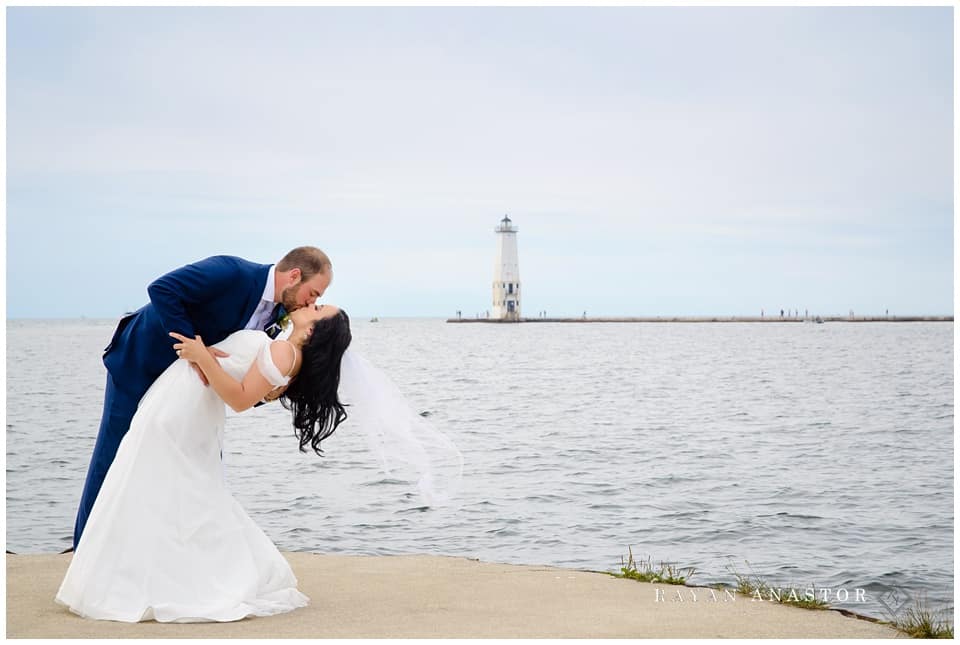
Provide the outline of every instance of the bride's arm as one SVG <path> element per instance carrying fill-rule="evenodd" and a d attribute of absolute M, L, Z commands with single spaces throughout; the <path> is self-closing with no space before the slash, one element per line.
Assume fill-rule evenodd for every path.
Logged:
<path fill-rule="evenodd" d="M 207 350 L 200 336 L 191 339 L 172 331 L 169 335 L 180 341 L 172 346 L 180 352 L 180 357 L 196 364 L 201 369 L 216 392 L 234 411 L 241 412 L 250 408 L 276 387 L 262 374 L 255 360 L 241 382 L 230 376 Z M 270 346 L 272 359 L 281 374 L 288 373 L 293 364 L 295 352 L 289 343 L 274 342 Z"/>

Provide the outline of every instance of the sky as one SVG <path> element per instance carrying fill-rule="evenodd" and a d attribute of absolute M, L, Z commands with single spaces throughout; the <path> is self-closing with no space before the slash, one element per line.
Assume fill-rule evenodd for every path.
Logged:
<path fill-rule="evenodd" d="M 230 254 L 269 264 L 302 243 L 321 247 L 334 261 L 334 279 L 323 300 L 361 316 L 470 316 L 490 310 L 497 223 L 507 213 L 517 227 L 523 315 L 754 315 L 791 308 L 818 314 L 953 314 L 953 7 L 672 7 L 227 8 L 15 7 L 7 8 L 7 318 L 112 318 L 146 303 L 146 285 L 165 272 L 210 255 Z"/>

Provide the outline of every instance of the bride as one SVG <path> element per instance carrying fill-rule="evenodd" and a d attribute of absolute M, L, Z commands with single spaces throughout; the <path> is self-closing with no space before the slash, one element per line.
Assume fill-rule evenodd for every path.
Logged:
<path fill-rule="evenodd" d="M 297 589 L 297 581 L 284 557 L 229 493 L 224 482 L 221 455 L 226 403 L 238 412 L 248 409 L 259 401 L 278 398 L 290 412 L 302 452 L 307 445 L 319 454 L 321 441 L 330 436 L 347 415 L 338 396 L 342 359 L 352 339 L 348 315 L 332 305 L 319 305 L 290 312 L 291 329 L 287 340 L 273 340 L 259 330 L 240 330 L 215 346 L 230 355 L 216 360 L 205 348 L 201 338 L 191 339 L 172 333 L 180 359 L 172 364 L 145 393 L 111 466 L 55 600 L 83 617 L 128 622 L 151 620 L 163 622 L 230 621 L 285 612 L 306 605 L 309 599 Z M 198 365 L 211 385 L 205 388 L 190 364 Z"/>

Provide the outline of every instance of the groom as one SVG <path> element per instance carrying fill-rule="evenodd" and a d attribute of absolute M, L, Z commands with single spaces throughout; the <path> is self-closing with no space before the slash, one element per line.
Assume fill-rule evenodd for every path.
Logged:
<path fill-rule="evenodd" d="M 257 264 L 232 256 L 214 256 L 180 268 L 158 278 L 147 288 L 150 303 L 121 319 L 110 343 L 104 351 L 103 361 L 108 370 L 103 413 L 76 520 L 73 544 L 76 548 L 103 481 L 142 397 L 159 375 L 177 359 L 169 332 L 177 332 L 190 338 L 200 335 L 208 346 L 225 339 L 229 334 L 242 329 L 263 329 L 275 323 L 281 304 L 288 312 L 313 303 L 327 290 L 332 278 L 332 266 L 328 257 L 318 248 L 306 246 L 293 249 L 275 265 Z M 207 348 L 215 356 L 226 356 L 218 350 Z"/>

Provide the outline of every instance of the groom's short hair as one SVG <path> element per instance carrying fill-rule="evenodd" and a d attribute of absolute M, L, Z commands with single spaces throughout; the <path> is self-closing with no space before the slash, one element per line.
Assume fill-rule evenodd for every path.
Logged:
<path fill-rule="evenodd" d="M 314 275 L 326 273 L 332 268 L 332 263 L 326 254 L 318 248 L 310 246 L 302 246 L 294 249 L 287 253 L 276 265 L 276 270 L 282 272 L 288 271 L 298 267 L 301 272 L 301 281 L 310 280 Z"/>

